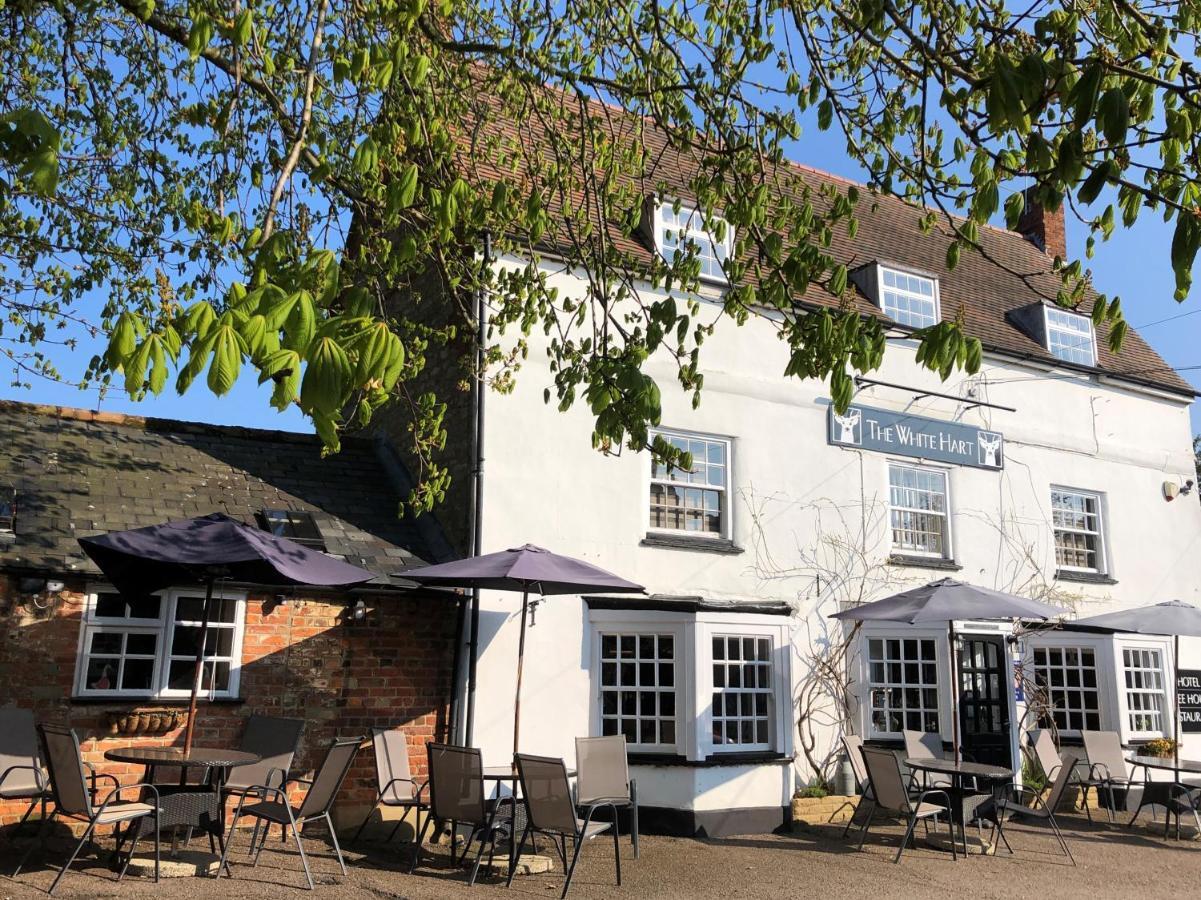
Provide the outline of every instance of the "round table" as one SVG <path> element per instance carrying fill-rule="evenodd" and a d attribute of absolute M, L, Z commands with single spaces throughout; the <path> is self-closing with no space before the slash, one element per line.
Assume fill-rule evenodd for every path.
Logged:
<path fill-rule="evenodd" d="M 1180 835 L 1180 813 L 1192 814 L 1199 833 L 1201 833 L 1201 819 L 1198 815 L 1196 801 L 1190 792 L 1198 788 L 1181 783 L 1181 773 L 1201 775 L 1201 761 L 1134 754 L 1127 759 L 1136 771 L 1140 767 L 1145 770 L 1144 786 L 1139 805 L 1128 824 L 1132 827 L 1145 805 L 1161 805 L 1166 809 L 1164 837 L 1168 837 L 1172 814 L 1176 817 L 1177 839 Z M 1152 780 L 1150 773 L 1152 769 L 1173 772 L 1173 780 L 1156 782 Z"/>
<path fill-rule="evenodd" d="M 260 762 L 261 754 L 244 751 L 195 747 L 187 755 L 179 748 L 135 745 L 106 751 L 104 755 L 107 760 L 146 766 L 143 782 L 154 783 L 155 769 L 160 766 L 181 767 L 179 786 L 159 786 L 160 802 L 159 827 L 173 829 L 182 826 L 208 833 L 211 850 L 224 849 L 224 827 L 221 791 L 229 768 Z M 187 775 L 192 768 L 211 772 L 212 776 L 208 783 L 188 784 Z M 154 825 L 148 817 L 141 820 L 144 836 Z"/>
<path fill-rule="evenodd" d="M 951 780 L 951 788 L 948 793 L 956 796 L 949 813 L 953 824 L 957 823 L 961 832 L 963 851 L 967 854 L 966 822 L 967 818 L 967 805 L 971 800 L 973 813 L 984 803 L 997 799 L 998 788 L 1013 781 L 1014 771 L 1004 767 L 979 763 L 932 758 L 906 758 L 902 761 L 909 769 L 945 776 Z M 988 793 L 967 797 L 963 782 L 969 778 L 988 782 L 990 789 Z"/>

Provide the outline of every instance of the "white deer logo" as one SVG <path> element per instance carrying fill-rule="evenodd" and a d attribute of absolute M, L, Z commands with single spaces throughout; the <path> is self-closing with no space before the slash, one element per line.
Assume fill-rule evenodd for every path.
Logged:
<path fill-rule="evenodd" d="M 836 442 L 840 443 L 857 445 L 861 442 L 857 436 L 857 429 L 861 426 L 862 414 L 859 409 L 850 409 L 847 413 L 842 415 L 835 413 L 834 417 L 839 426 L 839 436 Z"/>
<path fill-rule="evenodd" d="M 997 468 L 1001 467 L 1001 456 L 1002 436 L 994 433 L 981 432 L 978 437 L 978 441 L 980 452 L 981 464 L 987 467 Z"/>

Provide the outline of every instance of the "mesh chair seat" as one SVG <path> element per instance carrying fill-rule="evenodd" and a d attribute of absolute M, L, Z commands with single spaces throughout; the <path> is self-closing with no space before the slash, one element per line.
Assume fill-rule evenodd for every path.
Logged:
<path fill-rule="evenodd" d="M 946 811 L 945 806 L 937 804 L 925 802 L 919 802 L 914 805 L 913 811 L 919 818 L 938 815 Z"/>
<path fill-rule="evenodd" d="M 30 799 L 40 797 L 44 792 L 43 788 L 38 784 L 32 772 L 30 772 L 27 779 L 18 777 L 23 770 L 16 770 L 9 775 L 0 791 L 0 798 L 5 800 Z"/>
<path fill-rule="evenodd" d="M 155 812 L 155 805 L 133 801 L 111 804 L 101 812 L 100 807 L 96 807 L 92 820 L 98 825 L 109 825 L 151 815 Z"/>
<path fill-rule="evenodd" d="M 242 807 L 241 815 L 264 819 L 275 823 L 285 825 L 290 824 L 291 820 L 298 817 L 298 809 L 277 801 L 265 801 Z"/>

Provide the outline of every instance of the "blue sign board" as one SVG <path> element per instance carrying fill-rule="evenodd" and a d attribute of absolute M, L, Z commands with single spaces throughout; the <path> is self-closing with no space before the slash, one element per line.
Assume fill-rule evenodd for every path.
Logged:
<path fill-rule="evenodd" d="M 1001 470 L 1004 464 L 1004 439 L 1002 434 L 985 430 L 966 424 L 934 419 L 907 413 L 853 405 L 842 415 L 838 415 L 831 404 L 828 416 L 828 443 L 835 445 L 978 468 Z"/>

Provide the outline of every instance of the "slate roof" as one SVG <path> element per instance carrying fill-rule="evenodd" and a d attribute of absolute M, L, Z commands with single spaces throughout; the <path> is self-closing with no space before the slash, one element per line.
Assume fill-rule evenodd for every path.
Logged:
<path fill-rule="evenodd" d="M 99 574 L 77 545 L 76 537 L 218 512 L 258 525 L 254 516 L 264 508 L 311 511 L 328 551 L 378 574 L 375 585 L 413 586 L 396 574 L 453 555 L 432 517 L 399 518 L 399 503 L 408 491 L 407 474 L 390 447 L 372 439 L 349 437 L 340 453 L 321 459 L 321 442 L 314 436 L 0 401 L 0 490 L 11 484 L 17 491 L 16 537 L 0 542 L 0 568 L 68 573 Z"/>
<path fill-rule="evenodd" d="M 953 272 L 945 263 L 950 233 L 944 220 L 926 233 L 918 225 L 926 210 L 893 196 L 873 193 L 859 184 L 860 198 L 856 211 L 858 230 L 853 242 L 842 225 L 835 228 L 830 253 L 850 270 L 875 262 L 888 262 L 933 274 L 939 278 L 943 318 L 952 319 L 962 307 L 966 332 L 980 339 L 987 350 L 1077 371 L 1085 368 L 1058 360 L 1038 341 L 1013 322 L 1010 314 L 1035 302 L 1053 300 L 1062 284 L 1049 256 L 1020 234 L 993 227 L 980 228 L 979 242 L 985 254 L 966 248 Z M 640 138 L 633 138 L 636 117 L 613 107 L 592 103 L 592 115 L 619 140 L 642 140 L 647 165 L 644 173 L 629 185 L 638 196 L 651 197 L 663 190 L 669 199 L 691 200 L 690 183 L 698 174 L 700 162 L 695 152 L 670 145 L 664 132 L 642 119 Z M 1118 355 L 1109 352 L 1107 324 L 1097 330 L 1098 371 L 1192 398 L 1197 392 L 1131 328 Z M 821 210 L 829 206 L 820 189 L 833 186 L 843 193 L 856 182 L 788 161 L 768 172 L 769 184 L 780 197 L 786 190 L 799 200 L 801 183 L 808 184 L 814 209 Z M 552 155 L 545 132 L 535 129 L 520 129 L 494 112 L 481 130 L 503 137 L 503 141 L 523 148 L 523 159 Z M 644 229 L 629 235 L 621 222 L 603 222 L 611 243 L 634 260 L 648 261 L 654 252 L 653 238 Z M 571 240 L 554 212 L 563 209 L 564 197 L 550 197 L 552 226 L 543 242 L 552 253 L 557 245 L 570 246 Z M 478 157 L 470 160 L 478 175 L 496 177 L 499 172 L 529 178 L 530 172 L 514 172 L 509 158 L 499 162 Z M 804 305 L 838 306 L 839 300 L 817 285 L 795 300 Z M 887 319 L 879 308 L 853 285 L 848 288 L 854 308 L 863 314 Z M 1090 290 L 1078 311 L 1090 315 L 1096 293 Z M 581 196 L 572 196 L 573 207 L 599 212 Z M 1171 297 L 1162 297 L 1164 309 L 1171 309 Z M 566 97 L 564 104 L 574 108 L 575 97 Z M 1151 264 L 1168 265 L 1167 256 Z"/>

